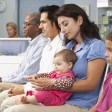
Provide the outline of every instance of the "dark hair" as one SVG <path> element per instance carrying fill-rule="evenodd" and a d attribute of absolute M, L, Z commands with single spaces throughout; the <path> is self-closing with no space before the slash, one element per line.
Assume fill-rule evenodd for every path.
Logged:
<path fill-rule="evenodd" d="M 63 49 L 65 50 L 62 50 L 56 53 L 54 56 L 55 57 L 62 55 L 63 58 L 65 62 L 72 62 L 73 66 L 77 60 L 77 56 L 76 55 L 73 51 L 68 49 Z"/>
<path fill-rule="evenodd" d="M 47 6 L 43 6 L 39 8 L 39 12 L 41 13 L 46 12 L 48 13 L 48 18 L 51 22 L 53 24 L 54 22 L 58 30 L 60 30 L 60 26 L 59 28 L 58 23 L 56 20 L 55 15 L 56 12 L 59 8 L 59 6 L 55 5 L 48 6 L 47 4 Z"/>
<path fill-rule="evenodd" d="M 32 21 L 30 21 L 34 24 L 40 24 L 40 13 L 36 12 L 32 12 L 27 15 L 31 17 L 32 17 Z"/>
<path fill-rule="evenodd" d="M 106 40 L 108 40 L 112 41 L 112 32 L 108 33 L 108 34 L 106 38 Z"/>
<path fill-rule="evenodd" d="M 75 4 L 66 4 L 62 6 L 58 9 L 58 10 L 56 14 L 56 18 L 58 18 L 60 16 L 64 16 L 72 18 L 76 21 L 78 20 L 78 16 L 81 16 L 83 18 L 83 22 L 81 26 L 80 27 L 80 31 L 83 38 L 85 40 L 86 37 L 93 38 L 101 39 L 99 33 L 99 29 L 96 24 L 93 23 L 95 22 L 92 22 L 89 20 L 87 15 L 84 10 Z"/>

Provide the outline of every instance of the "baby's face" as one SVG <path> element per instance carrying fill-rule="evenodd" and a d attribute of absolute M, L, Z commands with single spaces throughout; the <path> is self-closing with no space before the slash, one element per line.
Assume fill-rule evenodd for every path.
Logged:
<path fill-rule="evenodd" d="M 54 58 L 53 63 L 54 61 L 55 71 L 58 73 L 65 73 L 71 71 L 71 62 L 69 63 L 70 62 L 65 62 L 62 56 L 58 56 Z"/>
<path fill-rule="evenodd" d="M 112 67 L 112 41 L 108 40 L 106 40 L 105 43 L 106 48 L 106 52 L 105 55 L 110 66 L 111 65 Z"/>

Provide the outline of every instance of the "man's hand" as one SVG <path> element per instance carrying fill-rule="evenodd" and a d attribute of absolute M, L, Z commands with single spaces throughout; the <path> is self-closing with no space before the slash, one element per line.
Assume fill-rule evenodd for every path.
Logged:
<path fill-rule="evenodd" d="M 8 93 L 9 97 L 17 95 L 24 94 L 24 87 L 22 85 L 19 85 L 11 87 L 11 89 L 9 89 Z"/>

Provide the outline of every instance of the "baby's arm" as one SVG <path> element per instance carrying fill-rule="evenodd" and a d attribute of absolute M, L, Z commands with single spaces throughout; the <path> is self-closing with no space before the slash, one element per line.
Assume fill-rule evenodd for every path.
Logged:
<path fill-rule="evenodd" d="M 36 74 L 35 78 L 49 78 L 50 74 L 51 73 L 39 73 L 41 74 Z"/>
<path fill-rule="evenodd" d="M 38 74 L 35 74 L 27 77 L 25 78 L 29 81 L 33 79 L 44 78 L 49 78 L 50 74 L 48 73 L 42 73 Z"/>

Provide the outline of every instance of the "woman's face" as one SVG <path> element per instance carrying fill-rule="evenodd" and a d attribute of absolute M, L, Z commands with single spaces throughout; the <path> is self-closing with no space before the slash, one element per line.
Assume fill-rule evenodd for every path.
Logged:
<path fill-rule="evenodd" d="M 80 26 L 82 23 L 83 22 L 82 17 L 79 16 L 77 21 L 76 21 L 72 18 L 63 16 L 59 16 L 58 18 L 58 22 L 59 26 L 61 29 L 61 31 L 64 35 L 66 37 L 70 40 L 73 39 L 77 39 L 75 38 L 79 37 L 80 33 Z"/>
<path fill-rule="evenodd" d="M 105 55 L 110 66 L 111 65 L 112 67 L 112 41 L 108 40 L 106 40 L 105 43 L 106 47 L 106 51 Z"/>
<path fill-rule="evenodd" d="M 15 37 L 16 33 L 16 30 L 11 26 L 7 26 L 7 31 L 8 35 L 10 38 Z"/>

